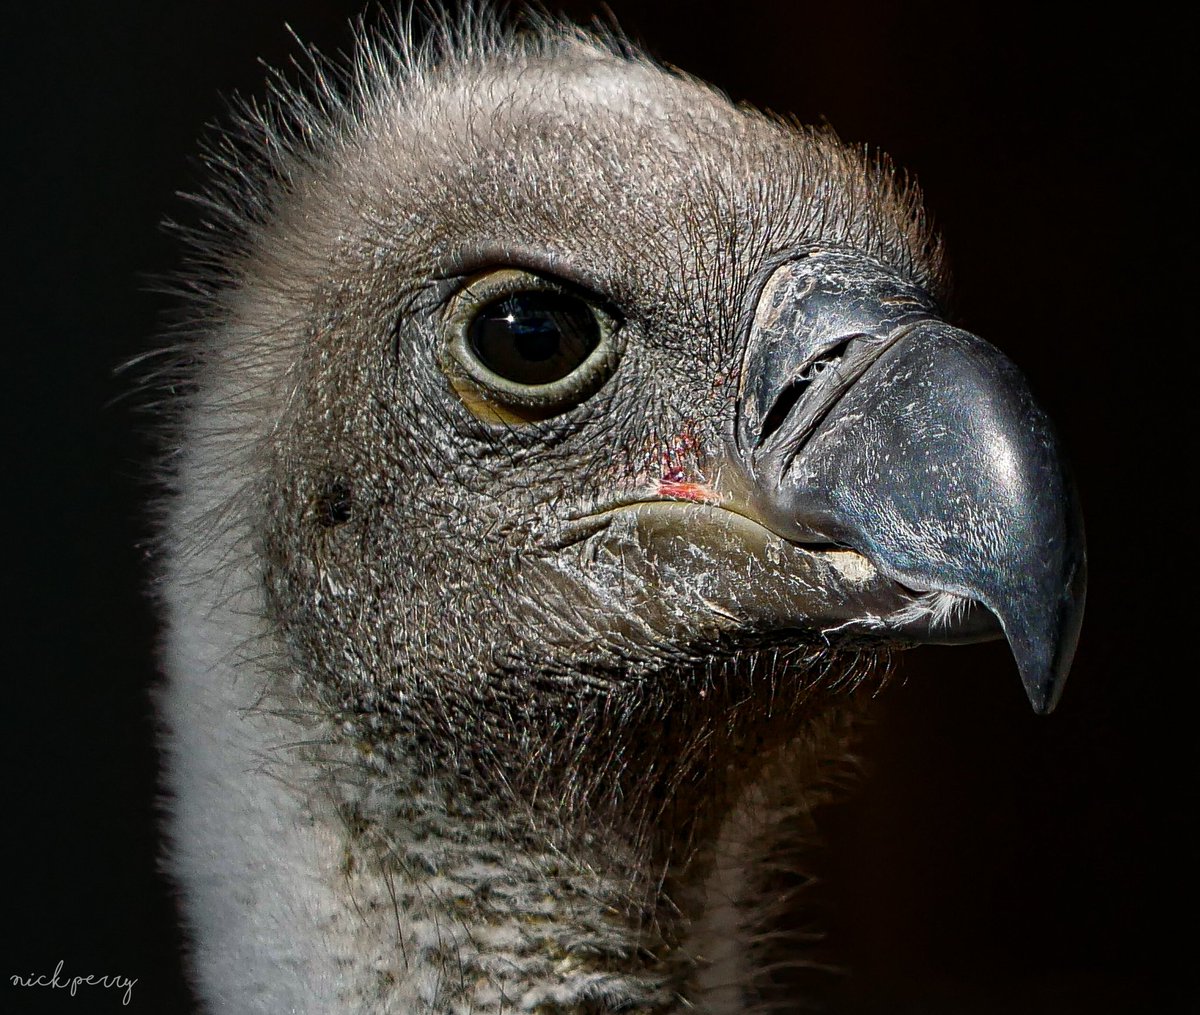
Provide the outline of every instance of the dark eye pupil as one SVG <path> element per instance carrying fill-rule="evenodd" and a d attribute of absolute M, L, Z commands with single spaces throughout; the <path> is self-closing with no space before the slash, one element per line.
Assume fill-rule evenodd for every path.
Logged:
<path fill-rule="evenodd" d="M 564 378 L 575 370 L 599 344 L 600 332 L 596 316 L 584 300 L 564 293 L 532 290 L 507 295 L 483 306 L 469 324 L 467 336 L 472 349 L 484 366 L 506 380 L 525 385 L 547 384 Z"/>

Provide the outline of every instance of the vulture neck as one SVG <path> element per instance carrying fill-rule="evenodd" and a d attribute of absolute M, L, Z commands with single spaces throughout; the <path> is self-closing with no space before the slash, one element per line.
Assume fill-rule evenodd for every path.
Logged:
<path fill-rule="evenodd" d="M 430 1015 L 447 1012 L 587 1013 L 608 1011 L 733 1013 L 778 1010 L 778 999 L 821 968 L 804 902 L 810 886 L 795 844 L 812 838 L 811 808 L 829 784 L 814 776 L 817 755 L 791 748 L 744 787 L 722 820 L 664 867 L 660 855 L 637 849 L 601 825 L 568 841 L 543 824 L 536 807 L 499 817 L 494 807 L 477 808 L 439 781 L 373 765 L 348 746 L 313 749 L 314 727 L 264 705 L 260 683 L 226 662 L 227 647 L 183 636 L 195 656 L 194 679 L 174 683 L 167 706 L 177 717 L 170 780 L 176 791 L 174 861 L 195 935 L 194 971 L 202 995 L 216 1011 L 335 1011 Z M 802 774 L 809 790 L 798 797 L 783 770 Z M 785 941 L 774 926 L 779 917 L 796 931 Z M 221 879 L 212 879 L 213 855 L 223 858 Z M 253 624 L 254 610 L 238 611 L 243 624 Z"/>

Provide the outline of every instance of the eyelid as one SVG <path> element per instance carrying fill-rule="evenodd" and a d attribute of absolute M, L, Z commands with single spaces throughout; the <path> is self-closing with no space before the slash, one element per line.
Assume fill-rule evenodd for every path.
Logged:
<path fill-rule="evenodd" d="M 518 292 L 530 290 L 571 293 L 569 288 L 538 275 L 527 272 L 522 269 L 505 266 L 490 270 L 480 271 L 464 278 L 461 285 L 456 288 L 447 301 L 447 314 L 453 314 L 457 303 L 473 296 L 477 307 L 485 303 Z"/>
<path fill-rule="evenodd" d="M 567 290 L 572 290 L 606 308 L 611 308 L 611 300 L 605 294 L 607 287 L 603 279 L 589 272 L 579 271 L 568 257 L 540 248 L 527 248 L 519 244 L 488 241 L 458 249 L 443 260 L 441 273 L 433 277 L 442 280 L 452 279 L 466 282 L 508 269 L 523 272 L 535 278 L 544 279 Z"/>
<path fill-rule="evenodd" d="M 528 269 L 516 263 L 483 264 L 463 274 L 444 276 L 445 280 L 454 279 L 453 288 L 443 296 L 443 312 L 448 316 L 453 313 L 457 302 L 482 285 L 487 286 L 479 294 L 481 302 L 520 291 L 535 290 L 564 293 L 582 299 L 611 323 L 614 333 L 623 326 L 625 318 L 619 307 L 608 297 L 592 288 L 568 276 L 559 276 Z M 498 279 L 495 290 L 488 283 Z"/>

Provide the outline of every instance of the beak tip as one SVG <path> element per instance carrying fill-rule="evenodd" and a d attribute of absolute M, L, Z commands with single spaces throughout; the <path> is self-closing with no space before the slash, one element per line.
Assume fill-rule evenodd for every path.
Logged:
<path fill-rule="evenodd" d="M 1039 679 L 1033 676 L 1023 674 L 1022 679 L 1030 703 L 1035 714 L 1042 716 L 1051 714 L 1057 705 L 1065 682 L 1065 674 L 1060 677 L 1052 676 L 1048 678 Z"/>
<path fill-rule="evenodd" d="M 1034 712 L 1039 715 L 1049 715 L 1058 703 L 1071 668 L 1079 638 L 1085 602 L 1085 581 L 1082 566 L 1076 570 L 1077 580 L 1068 584 L 1068 592 L 1060 602 L 1059 613 L 1052 627 L 1040 631 L 1024 629 L 1011 622 L 1004 624 L 1021 679 Z"/>

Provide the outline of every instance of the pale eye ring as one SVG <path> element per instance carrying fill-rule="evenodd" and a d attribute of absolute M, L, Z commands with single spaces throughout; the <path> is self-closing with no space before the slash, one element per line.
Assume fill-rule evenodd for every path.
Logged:
<path fill-rule="evenodd" d="M 454 298 L 447 319 L 447 365 L 456 389 L 477 416 L 480 404 L 513 410 L 525 417 L 543 417 L 567 410 L 591 396 L 610 375 L 617 359 L 614 337 L 618 327 L 615 318 L 594 299 L 573 286 L 517 269 L 501 269 L 477 278 Z"/>

